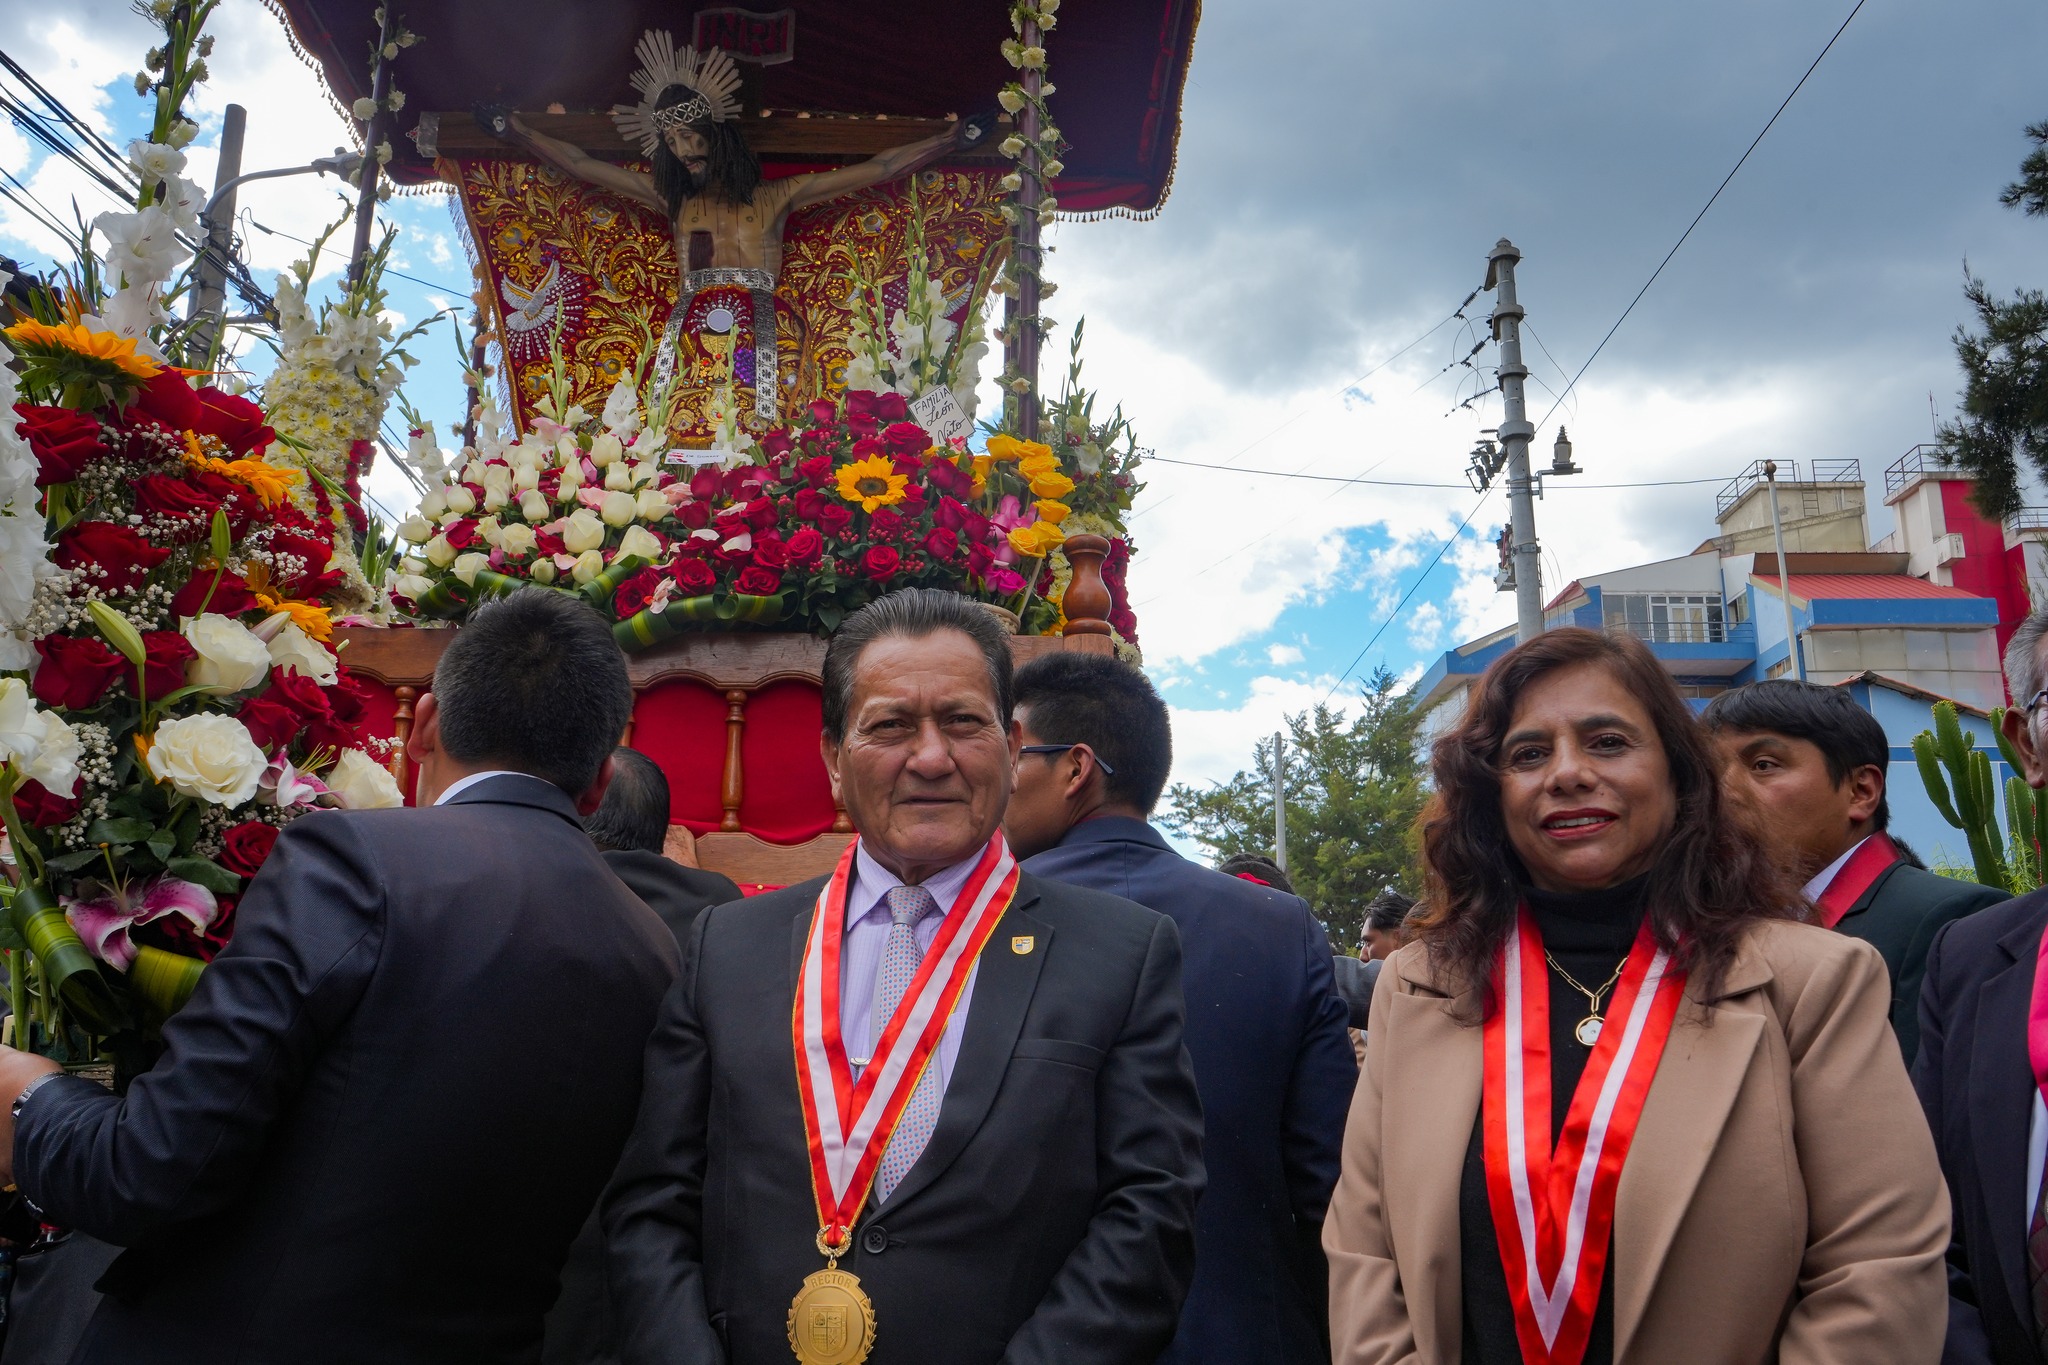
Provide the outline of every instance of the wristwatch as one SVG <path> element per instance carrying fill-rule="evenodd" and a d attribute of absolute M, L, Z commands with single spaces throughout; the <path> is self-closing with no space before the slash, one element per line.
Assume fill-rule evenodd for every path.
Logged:
<path fill-rule="evenodd" d="M 61 1070 L 41 1074 L 30 1081 L 13 1101 L 10 1112 L 11 1119 L 18 1122 L 25 1106 L 33 1095 L 46 1083 L 64 1074 Z"/>

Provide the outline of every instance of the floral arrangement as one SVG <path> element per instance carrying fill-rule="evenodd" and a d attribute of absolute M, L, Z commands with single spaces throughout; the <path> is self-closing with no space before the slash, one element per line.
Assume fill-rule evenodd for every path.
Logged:
<path fill-rule="evenodd" d="M 981 364 L 988 350 L 985 316 L 988 277 L 986 270 L 975 280 L 958 307 L 929 271 L 925 212 L 911 180 L 912 210 L 904 247 L 910 262 L 904 306 L 891 313 L 884 302 L 882 288 L 873 273 L 856 269 L 847 275 L 854 321 L 847 340 L 851 355 L 844 372 L 844 388 L 850 392 L 893 393 L 911 401 L 934 389 L 946 389 L 969 422 L 975 415 Z M 951 319 L 964 306 L 965 318 L 958 325 Z"/>

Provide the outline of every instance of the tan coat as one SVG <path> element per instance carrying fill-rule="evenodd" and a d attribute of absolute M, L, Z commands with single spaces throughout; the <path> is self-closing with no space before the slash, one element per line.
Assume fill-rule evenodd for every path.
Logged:
<path fill-rule="evenodd" d="M 1773 921 L 1755 929 L 1714 998 L 1688 997 L 1662 1057 L 1619 1185 L 1608 1274 L 1615 1280 L 1615 1365 L 1932 1365 L 1940 1357 L 1946 1319 L 1947 1190 L 1888 1021 L 1890 994 L 1882 958 L 1869 945 L 1813 926 Z M 1323 1234 L 1330 1261 L 1334 1361 L 1339 1365 L 1456 1365 L 1462 1346 L 1459 1185 L 1482 1094 L 1481 1030 L 1452 1017 L 1470 998 L 1438 987 L 1419 944 L 1392 956 L 1372 1002 L 1367 1058 L 1348 1123 L 1342 1169 Z"/>

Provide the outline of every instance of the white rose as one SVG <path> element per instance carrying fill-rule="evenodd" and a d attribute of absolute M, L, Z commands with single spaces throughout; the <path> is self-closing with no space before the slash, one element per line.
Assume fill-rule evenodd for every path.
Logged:
<path fill-rule="evenodd" d="M 513 471 L 513 487 L 517 490 L 523 492 L 536 488 L 542 471 L 538 466 L 527 464 L 516 465 Z"/>
<path fill-rule="evenodd" d="M 566 433 L 558 438 L 555 448 L 558 461 L 564 468 L 579 464 L 583 455 L 583 451 L 572 435 Z"/>
<path fill-rule="evenodd" d="M 536 561 L 529 570 L 529 576 L 535 582 L 545 586 L 553 583 L 558 573 L 551 559 L 543 558 Z"/>
<path fill-rule="evenodd" d="M 322 686 L 334 685 L 338 677 L 335 656 L 324 646 L 308 635 L 295 623 L 287 623 L 267 645 L 270 663 L 288 672 L 300 674 Z"/>
<path fill-rule="evenodd" d="M 500 531 L 498 543 L 501 550 L 509 557 L 522 558 L 534 549 L 538 537 L 531 526 L 515 523 L 506 526 Z"/>
<path fill-rule="evenodd" d="M 661 545 L 654 535 L 641 526 L 633 524 L 624 533 L 616 557 L 637 556 L 652 561 L 661 555 Z"/>
<path fill-rule="evenodd" d="M 433 585 L 432 580 L 416 574 L 402 573 L 396 577 L 392 587 L 393 594 L 415 601 L 430 591 Z"/>
<path fill-rule="evenodd" d="M 597 577 L 604 569 L 604 562 L 601 552 L 592 548 L 579 555 L 571 571 L 573 581 L 579 586 L 586 585 Z"/>
<path fill-rule="evenodd" d="M 669 514 L 671 508 L 668 499 L 659 491 L 650 488 L 641 490 L 636 499 L 636 513 L 640 520 L 650 522 L 657 522 Z"/>
<path fill-rule="evenodd" d="M 654 483 L 660 470 L 651 462 L 642 461 L 633 463 L 631 467 L 631 485 L 636 489 Z"/>
<path fill-rule="evenodd" d="M 624 462 L 615 462 L 606 468 L 603 485 L 607 490 L 624 491 L 631 487 L 631 476 L 629 467 Z"/>
<path fill-rule="evenodd" d="M 398 807 L 404 804 L 403 795 L 389 770 L 359 749 L 344 750 L 332 768 L 323 778 L 328 788 L 347 809 L 376 809 Z"/>
<path fill-rule="evenodd" d="M 240 721 L 224 715 L 205 713 L 163 721 L 157 729 L 146 762 L 153 776 L 168 783 L 181 795 L 223 806 L 237 806 L 253 798 L 269 760 Z"/>
<path fill-rule="evenodd" d="M 563 546 L 568 553 L 577 554 L 594 549 L 602 544 L 605 536 L 605 527 L 603 522 L 586 508 L 579 508 L 567 518 L 562 531 Z"/>
<path fill-rule="evenodd" d="M 604 523 L 616 527 L 625 526 L 634 520 L 637 510 L 637 501 L 631 493 L 624 491 L 612 491 L 605 495 L 600 511 Z"/>
<path fill-rule="evenodd" d="M 424 517 L 416 513 L 400 524 L 398 532 L 403 539 L 413 544 L 423 544 L 432 538 L 435 532 L 432 524 Z"/>
<path fill-rule="evenodd" d="M 445 495 L 448 512 L 457 516 L 466 515 L 476 509 L 476 498 L 467 488 L 457 485 L 447 488 Z"/>
<path fill-rule="evenodd" d="M 529 523 L 540 523 L 548 519 L 550 512 L 550 506 L 547 498 L 536 490 L 529 490 L 522 495 L 520 506 L 520 513 Z"/>
<path fill-rule="evenodd" d="M 264 643 L 237 621 L 224 615 L 208 614 L 183 621 L 182 632 L 197 654 L 187 665 L 186 683 L 228 693 L 245 691 L 260 685 L 268 676 L 272 661 Z"/>
<path fill-rule="evenodd" d="M 458 556 L 453 562 L 452 570 L 456 577 L 467 585 L 473 586 L 478 571 L 489 567 L 489 555 L 478 552 L 469 552 Z"/>
<path fill-rule="evenodd" d="M 608 467 L 621 458 L 623 447 L 617 436 L 608 431 L 595 438 L 589 452 L 589 457 L 593 464 L 601 468 Z"/>
<path fill-rule="evenodd" d="M 400 560 L 399 568 L 401 572 L 413 575 L 425 575 L 431 566 L 423 559 L 408 554 Z"/>
<path fill-rule="evenodd" d="M 452 563 L 458 552 L 445 536 L 437 534 L 425 546 L 424 553 L 429 564 L 437 568 L 446 568 Z"/>
<path fill-rule="evenodd" d="M 475 528 L 477 535 L 488 544 L 496 546 L 502 533 L 502 525 L 497 517 L 491 516 L 479 521 Z"/>
<path fill-rule="evenodd" d="M 418 514 L 428 519 L 438 521 L 447 509 L 446 487 L 434 489 L 424 496 L 418 509 Z"/>
<path fill-rule="evenodd" d="M 584 481 L 583 471 L 580 462 L 571 462 L 562 468 L 560 477 L 558 498 L 565 501 L 573 498 L 574 492 Z"/>

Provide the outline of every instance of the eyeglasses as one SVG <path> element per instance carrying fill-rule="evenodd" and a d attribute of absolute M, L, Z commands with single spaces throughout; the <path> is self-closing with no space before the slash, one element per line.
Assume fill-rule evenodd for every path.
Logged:
<path fill-rule="evenodd" d="M 1028 744 L 1020 747 L 1018 755 L 1035 754 L 1051 754 L 1064 752 L 1076 748 L 1086 748 L 1082 744 Z M 1108 776 L 1114 776 L 1115 769 L 1092 750 L 1087 751 L 1104 774 Z"/>
<path fill-rule="evenodd" d="M 2022 709 L 2023 714 L 2030 716 L 2048 700 L 2048 687 L 2036 693 Z"/>

